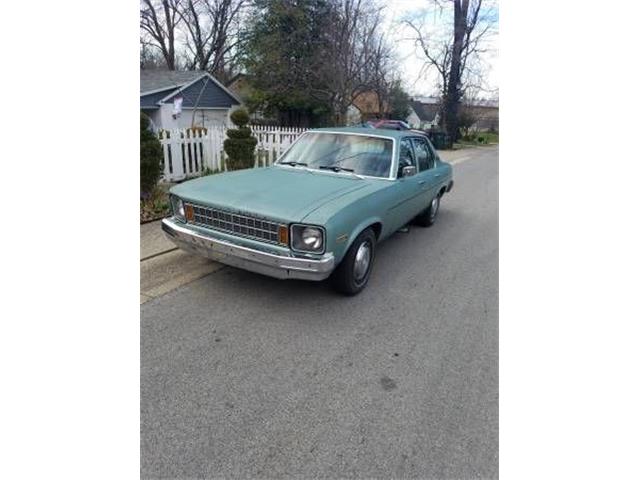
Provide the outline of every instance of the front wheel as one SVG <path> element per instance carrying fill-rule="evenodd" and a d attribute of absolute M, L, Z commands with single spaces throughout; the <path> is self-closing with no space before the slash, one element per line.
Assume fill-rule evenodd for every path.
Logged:
<path fill-rule="evenodd" d="M 415 221 L 419 226 L 426 227 L 430 226 L 434 224 L 439 210 L 440 200 L 440 195 L 436 194 L 432 200 L 428 208 L 422 213 L 418 215 L 415 219 Z"/>
<path fill-rule="evenodd" d="M 359 234 L 332 275 L 332 282 L 334 287 L 337 291 L 346 295 L 354 295 L 362 291 L 368 282 L 375 254 L 376 237 L 372 229 L 368 228 Z"/>

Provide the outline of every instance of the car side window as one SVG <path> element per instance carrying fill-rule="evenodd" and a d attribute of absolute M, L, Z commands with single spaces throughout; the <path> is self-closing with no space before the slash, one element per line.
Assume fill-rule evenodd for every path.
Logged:
<path fill-rule="evenodd" d="M 398 175 L 399 177 L 403 167 L 408 166 L 416 166 L 416 163 L 413 150 L 411 143 L 409 139 L 403 139 L 400 143 L 399 161 L 398 168 Z"/>
<path fill-rule="evenodd" d="M 413 140 L 415 151 L 419 167 L 419 171 L 425 171 L 433 167 L 433 156 L 431 151 L 429 148 L 425 139 L 415 138 Z"/>
<path fill-rule="evenodd" d="M 435 168 L 437 155 L 435 150 L 432 144 L 429 140 L 425 139 L 425 142 L 427 146 L 427 149 L 429 153 L 430 161 L 429 159 L 430 164 L 430 168 Z"/>

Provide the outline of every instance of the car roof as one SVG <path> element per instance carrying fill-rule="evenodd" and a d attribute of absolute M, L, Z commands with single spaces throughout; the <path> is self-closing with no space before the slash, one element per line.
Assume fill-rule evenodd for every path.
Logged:
<path fill-rule="evenodd" d="M 421 135 L 417 132 L 413 132 L 410 130 L 398 130 L 376 129 L 361 127 L 335 127 L 333 128 L 318 128 L 308 130 L 311 132 L 324 132 L 347 133 L 361 134 L 365 135 L 389 138 L 393 138 L 398 140 L 407 137 L 413 137 Z"/>

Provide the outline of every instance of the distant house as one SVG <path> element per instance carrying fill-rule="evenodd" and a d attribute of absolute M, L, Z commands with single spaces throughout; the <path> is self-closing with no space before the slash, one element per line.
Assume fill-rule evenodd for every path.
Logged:
<path fill-rule="evenodd" d="M 374 91 L 369 90 L 361 93 L 354 98 L 352 104 L 360 113 L 362 121 L 386 118 L 386 114 L 389 110 L 389 104 L 385 101 L 382 102 L 382 111 L 380 111 L 380 104 L 378 94 Z"/>
<path fill-rule="evenodd" d="M 418 100 L 413 98 L 410 103 L 410 113 L 406 120 L 412 127 L 425 130 L 436 127 L 439 121 L 439 117 L 440 103 L 438 99 L 431 97 L 423 97 Z"/>
<path fill-rule="evenodd" d="M 441 107 L 439 98 L 433 97 L 414 97 L 410 103 L 411 107 L 410 114 L 406 121 L 414 128 L 426 129 L 433 128 L 439 125 L 440 117 L 439 113 Z M 460 107 L 460 111 L 466 111 L 470 113 L 475 121 L 470 130 L 475 131 L 485 131 L 490 130 L 497 131 L 499 124 L 499 111 L 497 102 L 489 100 L 476 100 L 472 103 L 463 103 Z"/>
<path fill-rule="evenodd" d="M 244 101 L 249 97 L 252 92 L 252 89 L 248 81 L 247 75 L 243 73 L 238 73 L 231 78 L 226 84 L 226 88 L 230 90 L 236 97 Z"/>
<path fill-rule="evenodd" d="M 239 99 L 246 105 L 254 91 L 253 87 L 252 87 L 246 74 L 242 73 L 238 73 L 231 78 L 225 85 L 228 90 L 229 90 Z M 264 120 L 264 114 L 260 111 L 249 111 L 250 115 L 251 121 L 259 121 Z"/>
<path fill-rule="evenodd" d="M 497 101 L 487 100 L 479 100 L 470 105 L 464 105 L 463 108 L 469 109 L 475 120 L 472 130 L 479 131 L 499 131 L 499 105 Z"/>
<path fill-rule="evenodd" d="M 140 69 L 140 109 L 149 116 L 156 128 L 169 129 L 190 127 L 193 123 L 199 126 L 208 126 L 229 124 L 229 115 L 231 111 L 241 105 L 240 99 L 211 75 L 203 71 L 186 71 L 152 70 Z"/>

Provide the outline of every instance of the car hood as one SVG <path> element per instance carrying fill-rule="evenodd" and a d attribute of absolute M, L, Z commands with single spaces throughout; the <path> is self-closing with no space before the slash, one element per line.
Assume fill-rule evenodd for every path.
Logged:
<path fill-rule="evenodd" d="M 192 202 L 248 214 L 285 221 L 299 221 L 309 213 L 324 204 L 339 197 L 367 186 L 369 182 L 367 179 L 307 170 L 299 167 L 290 168 L 282 167 L 266 167 L 249 169 L 212 175 L 185 182 L 172 188 L 171 193 Z"/>

